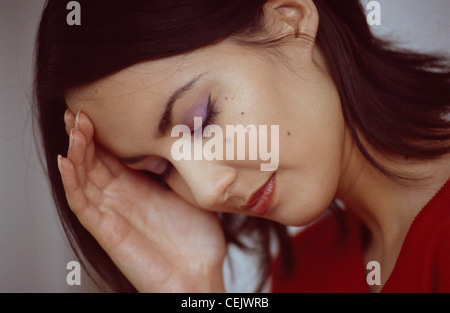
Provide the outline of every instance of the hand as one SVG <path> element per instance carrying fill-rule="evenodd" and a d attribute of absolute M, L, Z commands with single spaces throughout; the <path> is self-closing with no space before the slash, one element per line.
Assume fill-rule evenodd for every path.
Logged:
<path fill-rule="evenodd" d="M 213 213 L 193 207 L 173 192 L 164 188 L 140 172 L 127 168 L 94 141 L 94 127 L 87 115 L 81 112 L 76 116 L 68 109 L 65 115 L 66 129 L 70 136 L 70 141 L 67 158 L 58 157 L 58 163 L 68 203 L 80 222 L 95 238 L 137 290 L 145 292 L 224 292 L 222 267 L 226 250 L 224 236 L 217 215 Z"/>

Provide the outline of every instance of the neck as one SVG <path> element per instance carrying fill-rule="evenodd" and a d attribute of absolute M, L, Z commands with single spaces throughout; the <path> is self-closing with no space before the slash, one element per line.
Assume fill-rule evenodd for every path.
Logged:
<path fill-rule="evenodd" d="M 387 269 L 382 277 L 382 281 L 387 279 L 394 266 L 404 240 L 409 229 L 415 218 L 421 210 L 446 182 L 450 175 L 450 164 L 448 156 L 430 161 L 411 161 L 387 159 L 379 155 L 377 159 L 382 159 L 381 165 L 397 169 L 401 173 L 405 173 L 419 179 L 406 183 L 402 183 L 394 180 L 381 173 L 369 163 L 353 144 L 345 158 L 344 171 L 340 183 L 337 197 L 344 202 L 347 207 L 358 216 L 370 231 L 371 239 L 365 251 L 366 260 L 370 261 L 370 258 L 384 264 Z"/>

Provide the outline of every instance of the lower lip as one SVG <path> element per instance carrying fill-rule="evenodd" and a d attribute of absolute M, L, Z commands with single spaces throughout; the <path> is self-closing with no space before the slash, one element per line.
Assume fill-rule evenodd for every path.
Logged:
<path fill-rule="evenodd" d="M 272 176 L 266 184 L 266 185 L 256 204 L 250 208 L 251 212 L 255 214 L 255 215 L 262 216 L 266 215 L 270 208 L 272 203 L 272 200 L 275 189 L 275 174 L 272 175 Z"/>

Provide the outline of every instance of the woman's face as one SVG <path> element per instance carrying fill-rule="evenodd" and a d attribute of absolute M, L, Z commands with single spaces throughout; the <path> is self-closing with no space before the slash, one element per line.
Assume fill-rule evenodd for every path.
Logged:
<path fill-rule="evenodd" d="M 66 96 L 67 106 L 75 113 L 81 110 L 89 116 L 95 128 L 95 140 L 132 169 L 161 174 L 171 165 L 167 183 L 181 197 L 203 209 L 215 211 L 260 215 L 287 225 L 303 225 L 309 223 L 324 211 L 334 198 L 341 178 L 345 141 L 345 126 L 336 89 L 330 78 L 317 47 L 310 53 L 296 53 L 295 44 L 280 46 L 276 54 L 269 48 L 254 48 L 244 47 L 229 40 L 187 54 L 138 64 L 86 86 L 70 90 Z M 223 130 L 224 154 L 223 160 L 175 160 L 172 151 L 173 144 L 180 139 L 171 135 L 172 126 L 183 124 L 193 130 L 195 115 L 218 126 Z M 244 125 L 267 126 L 270 150 L 272 140 L 278 140 L 279 164 L 274 172 L 261 171 L 260 165 L 270 161 L 256 160 L 250 160 L 247 153 L 245 160 L 228 159 L 225 152 L 231 141 L 225 132 L 226 126 Z M 255 212 L 246 206 L 253 194 L 274 177 L 273 197 L 268 212 Z M 271 125 L 279 125 L 279 138 L 270 138 Z M 203 138 L 204 145 L 211 138 Z"/>

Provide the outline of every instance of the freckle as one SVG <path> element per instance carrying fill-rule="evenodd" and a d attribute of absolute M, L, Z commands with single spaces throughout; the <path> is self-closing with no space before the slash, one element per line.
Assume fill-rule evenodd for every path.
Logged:
<path fill-rule="evenodd" d="M 228 100 L 228 97 L 225 97 L 225 100 Z"/>
<path fill-rule="evenodd" d="M 241 112 L 241 115 L 244 115 L 245 113 L 246 112 Z"/>

